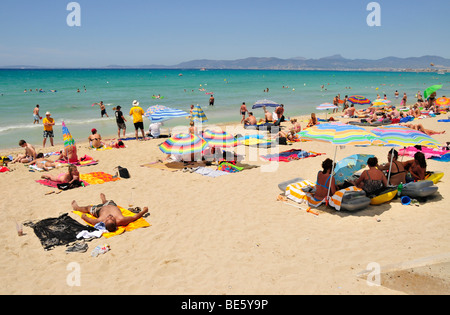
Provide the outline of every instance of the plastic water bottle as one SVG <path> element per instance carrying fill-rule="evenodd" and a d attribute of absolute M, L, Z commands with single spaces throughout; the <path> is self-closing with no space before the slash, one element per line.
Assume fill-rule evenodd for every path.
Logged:
<path fill-rule="evenodd" d="M 99 245 L 92 251 L 91 255 L 92 257 L 96 257 L 109 251 L 110 250 L 110 246 L 108 245 Z"/>
<path fill-rule="evenodd" d="M 398 192 L 397 194 L 400 198 L 403 188 L 403 184 L 402 181 L 398 187 Z"/>

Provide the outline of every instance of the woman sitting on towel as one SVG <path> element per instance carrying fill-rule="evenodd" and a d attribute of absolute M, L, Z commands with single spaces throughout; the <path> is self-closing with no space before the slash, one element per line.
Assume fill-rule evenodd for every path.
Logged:
<path fill-rule="evenodd" d="M 324 200 L 328 196 L 333 196 L 337 190 L 335 179 L 331 174 L 333 166 L 333 161 L 330 159 L 326 159 L 322 164 L 323 171 L 320 171 L 317 176 L 316 189 L 314 196 L 315 200 Z M 330 185 L 330 180 L 331 182 L 331 188 Z M 330 191 L 328 195 L 329 188 Z"/>
<path fill-rule="evenodd" d="M 80 177 L 78 170 L 76 166 L 72 164 L 70 164 L 68 168 L 68 173 L 62 173 L 56 176 L 50 175 L 42 175 L 41 178 L 50 180 L 59 183 L 57 184 L 62 184 L 66 183 L 71 184 L 75 181 L 79 181 L 79 177 Z"/>
<path fill-rule="evenodd" d="M 317 121 L 316 115 L 315 113 L 311 113 L 311 117 L 307 125 L 307 128 L 314 126 L 318 124 L 318 119 Z"/>
<path fill-rule="evenodd" d="M 387 187 L 388 183 L 387 184 L 387 179 L 383 172 L 377 168 L 378 163 L 378 159 L 375 157 L 369 158 L 367 162 L 369 169 L 363 172 L 359 178 L 359 179 L 353 182 L 355 186 L 362 189 L 366 192 L 368 196 L 370 196 L 381 190 L 383 187 Z"/>

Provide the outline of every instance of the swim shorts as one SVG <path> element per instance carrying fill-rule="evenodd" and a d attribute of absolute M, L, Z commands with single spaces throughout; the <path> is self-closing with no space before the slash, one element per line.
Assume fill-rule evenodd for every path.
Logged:
<path fill-rule="evenodd" d="M 54 134 L 53 131 L 48 131 L 44 130 L 43 135 L 44 138 L 49 138 L 47 137 L 54 138 Z"/>
<path fill-rule="evenodd" d="M 136 130 L 140 129 L 144 129 L 144 127 L 143 122 L 136 122 L 138 123 L 134 123 L 135 129 Z"/>
<path fill-rule="evenodd" d="M 106 109 L 102 110 L 101 111 L 101 116 L 104 117 L 102 116 L 107 115 L 106 110 Z"/>
<path fill-rule="evenodd" d="M 121 129 L 125 130 L 126 128 L 126 124 L 124 123 L 117 123 L 118 129 Z"/>
<path fill-rule="evenodd" d="M 97 218 L 98 218 L 101 210 L 104 206 L 108 206 L 110 205 L 117 206 L 114 201 L 110 200 L 111 201 L 108 201 L 104 204 L 95 205 L 91 207 L 90 212 L 90 214 Z"/>
<path fill-rule="evenodd" d="M 34 119 L 34 121 L 38 121 L 38 123 L 40 119 L 39 115 L 33 115 Z"/>

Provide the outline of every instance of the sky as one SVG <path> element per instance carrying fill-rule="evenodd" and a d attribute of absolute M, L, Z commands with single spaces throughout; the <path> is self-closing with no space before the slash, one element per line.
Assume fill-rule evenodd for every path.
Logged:
<path fill-rule="evenodd" d="M 450 59 L 449 23 L 450 1 L 446 0 L 382 0 L 376 1 L 381 7 L 381 26 L 370 27 L 367 23 L 369 0 L 224 0 L 79 0 L 81 26 L 69 27 L 67 21 L 69 0 L 1 0 L 0 15 L 0 66 L 21 65 L 32 65 L 48 67 L 102 67 L 110 65 L 175 65 L 181 62 L 199 59 L 234 60 L 250 57 L 307 58 L 320 58 L 338 54 L 350 59 L 378 59 L 390 56 L 403 57 L 417 57 L 425 55 L 437 55 Z"/>

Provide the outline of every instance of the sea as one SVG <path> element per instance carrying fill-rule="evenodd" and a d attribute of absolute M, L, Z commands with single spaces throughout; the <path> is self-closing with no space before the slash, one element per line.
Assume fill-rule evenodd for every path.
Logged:
<path fill-rule="evenodd" d="M 33 109 L 40 104 L 40 114 L 43 118 L 48 110 L 56 122 L 54 130 L 56 144 L 63 143 L 62 122 L 64 121 L 76 141 L 86 141 L 92 128 L 96 128 L 103 138 L 117 138 L 117 126 L 115 121 L 113 108 L 120 105 L 124 114 L 128 117 L 127 134 L 134 135 L 134 129 L 131 118 L 128 114 L 134 100 L 138 100 L 144 111 L 151 106 L 160 105 L 183 110 L 189 112 L 191 104 L 201 106 L 208 119 L 207 125 L 230 123 L 239 123 L 241 119 L 239 111 L 241 105 L 244 101 L 250 111 L 255 101 L 266 99 L 285 105 L 285 117 L 305 115 L 315 112 L 321 117 L 328 113 L 316 111 L 317 106 L 324 103 L 332 103 L 334 97 L 339 94 L 341 99 L 348 95 L 362 95 L 372 100 L 385 95 L 395 105 L 399 105 L 404 92 L 408 97 L 408 105 L 415 103 L 417 91 L 423 91 L 431 85 L 442 84 L 443 88 L 438 92 L 438 96 L 450 95 L 450 74 L 403 72 L 328 71 L 246 70 L 194 70 L 178 69 L 174 70 L 152 69 L 88 69 L 38 70 L 17 69 L 13 70 L 0 70 L 0 149 L 19 148 L 18 143 L 22 138 L 37 147 L 42 146 L 43 123 L 33 125 Z M 178 118 L 164 123 L 164 128 L 174 128 L 180 126 L 187 126 L 189 121 L 185 118 Z M 101 101 L 105 103 L 109 117 L 101 117 L 99 106 L 92 105 Z M 257 118 L 264 117 L 262 109 L 254 109 L 254 114 Z M 212 92 L 215 99 L 215 106 L 209 106 L 209 99 Z M 145 129 L 149 128 L 150 120 L 144 120 Z M 395 98 L 395 91 L 400 92 L 400 98 Z"/>

